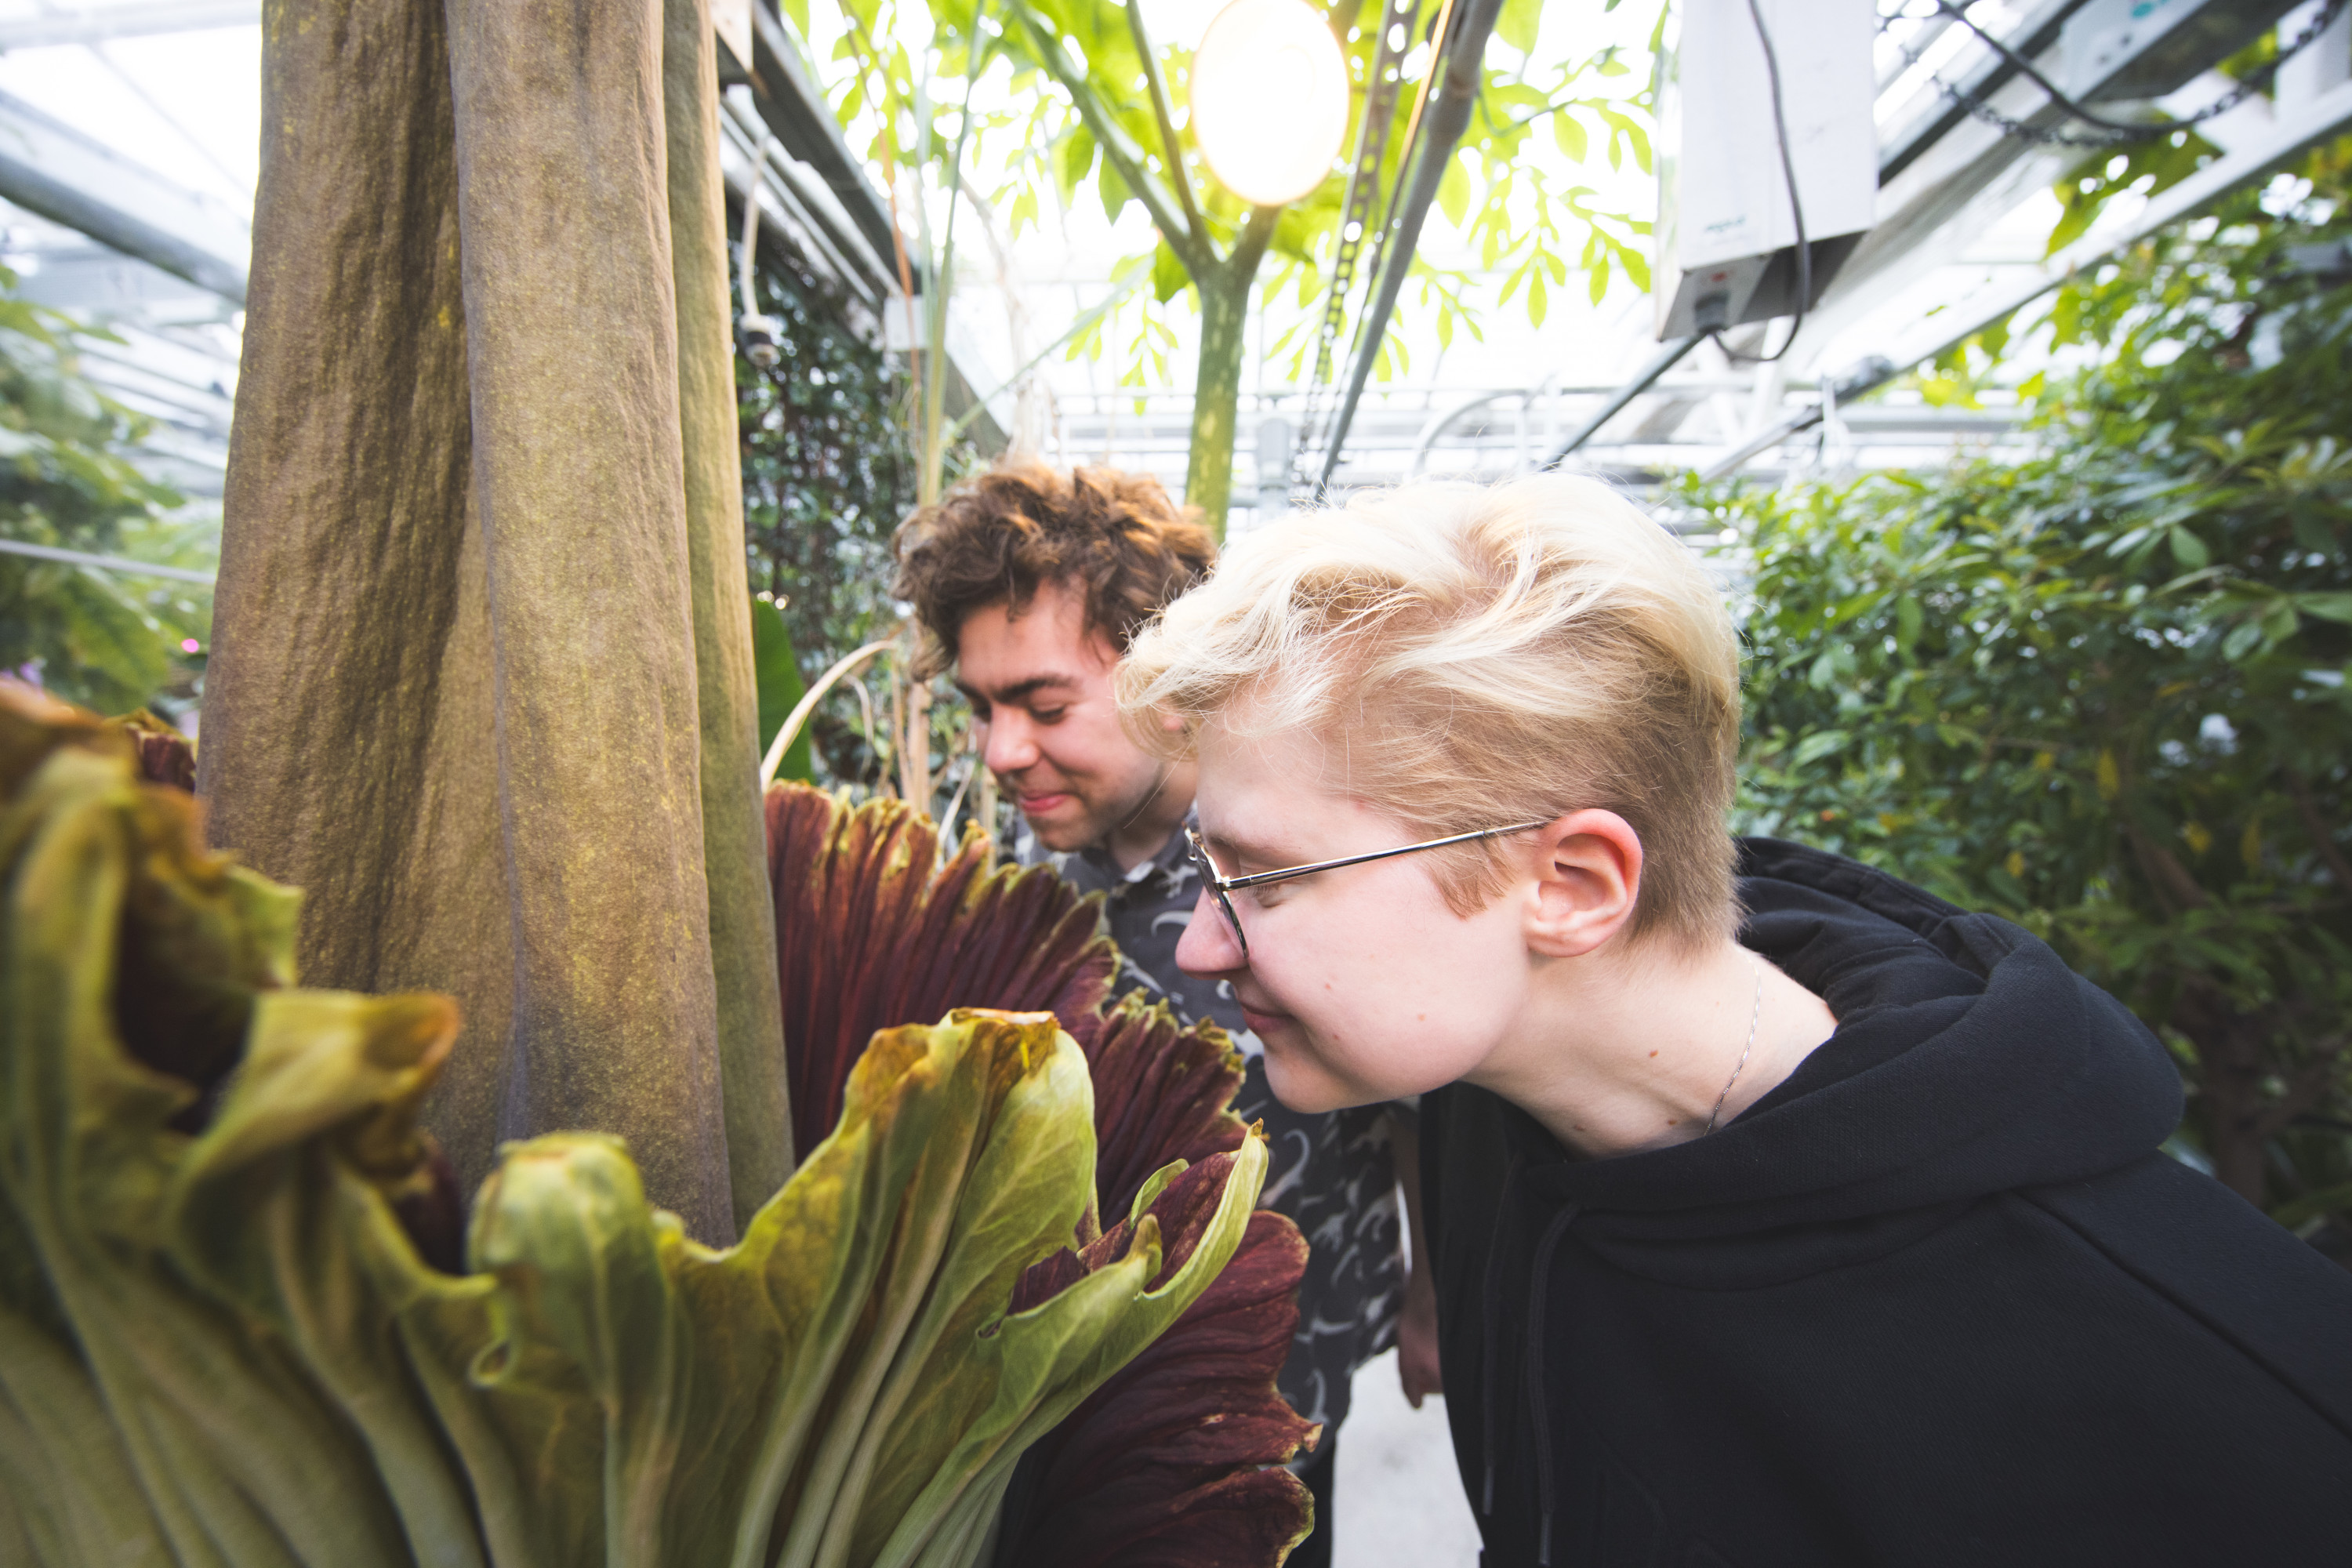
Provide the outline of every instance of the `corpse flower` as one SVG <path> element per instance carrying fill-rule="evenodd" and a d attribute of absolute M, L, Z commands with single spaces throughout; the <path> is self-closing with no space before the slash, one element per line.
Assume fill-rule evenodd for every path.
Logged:
<path fill-rule="evenodd" d="M 376 997 L 295 988 L 289 954 L 298 897 L 201 848 L 191 796 L 140 779 L 129 734 L 0 687 L 0 1563 L 294 1568 L 965 1565 L 987 1561 L 1003 1496 L 1022 1458 L 1195 1304 L 1250 1236 L 1265 1154 L 1258 1140 L 1149 1174 L 1107 1234 L 1096 1235 L 1095 1105 L 1086 1052 L 1049 1015 L 968 1009 L 877 1034 L 841 1083 L 836 1123 L 729 1250 L 703 1247 L 647 1201 L 626 1152 L 608 1136 L 563 1132 L 509 1146 L 474 1205 L 461 1274 L 431 1260 L 454 1236 L 455 1198 L 415 1113 L 458 1027 L 453 1005 L 431 994 Z M 1091 1237 L 1076 1272 L 1048 1291 L 1028 1282 Z"/>
<path fill-rule="evenodd" d="M 853 808 L 808 785 L 782 784 L 769 791 L 768 833 L 796 1139 L 824 1137 L 869 1037 L 891 1021 L 968 1006 L 1051 1010 L 1084 1052 L 1093 1080 L 1096 1203 L 1060 1252 L 1025 1273 L 1015 1304 L 1047 1303 L 1130 1245 L 1126 1220 L 1104 1230 L 1096 1217 L 1130 1214 L 1140 1204 L 1194 1205 L 1247 1135 L 1228 1108 L 1244 1078 L 1241 1059 L 1213 1024 L 1181 1029 L 1165 1006 L 1132 994 L 1107 1008 L 1117 952 L 1097 932 L 1097 907 L 1045 868 L 997 868 L 988 839 L 974 828 L 944 858 L 936 826 L 905 804 L 881 799 Z M 1281 1400 L 1274 1381 L 1290 1347 L 1307 1247 L 1288 1218 L 1255 1212 L 1231 1263 L 1170 1329 L 1034 1447 L 1012 1489 L 994 1562 L 1046 1567 L 1278 1563 L 1311 1525 L 1311 1500 L 1282 1464 L 1317 1434 Z M 1182 1258 L 1189 1229 L 1170 1226 L 1169 1258 Z M 1161 1191 L 1163 1173 L 1177 1161 L 1192 1163 Z"/>

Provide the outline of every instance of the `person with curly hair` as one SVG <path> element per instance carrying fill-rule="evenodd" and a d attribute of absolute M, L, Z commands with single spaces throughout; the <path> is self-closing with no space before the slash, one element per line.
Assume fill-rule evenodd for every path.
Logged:
<path fill-rule="evenodd" d="M 1323 1432 L 1296 1468 L 1315 1497 L 1316 1530 L 1287 1561 L 1299 1568 L 1329 1563 L 1334 1452 L 1355 1369 L 1390 1342 L 1404 1297 L 1392 1119 L 1381 1105 L 1302 1114 L 1270 1094 L 1262 1048 L 1230 986 L 1185 975 L 1174 957 L 1201 888 L 1186 849 L 1195 773 L 1190 761 L 1158 758 L 1123 729 L 1112 685 L 1118 663 L 1138 634 L 1166 605 L 1209 576 L 1217 552 L 1208 531 L 1150 477 L 1088 467 L 1065 472 L 1025 461 L 998 467 L 966 480 L 907 521 L 898 531 L 897 595 L 913 603 L 924 642 L 919 674 L 948 672 L 971 703 L 984 761 L 1020 811 L 1019 858 L 1050 862 L 1081 889 L 1104 894 L 1108 928 L 1126 965 L 1125 980 L 1165 999 L 1186 1023 L 1210 1019 L 1227 1030 L 1247 1062 L 1235 1113 L 1265 1124 L 1271 1161 L 1261 1203 L 1295 1221 L 1310 1247 L 1293 1350 L 1277 1381 L 1286 1400 Z"/>

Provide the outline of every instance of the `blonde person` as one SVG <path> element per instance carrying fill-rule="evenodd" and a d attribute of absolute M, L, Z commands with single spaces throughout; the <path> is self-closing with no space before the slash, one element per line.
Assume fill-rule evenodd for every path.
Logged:
<path fill-rule="evenodd" d="M 1422 1096 L 1421 1169 L 1444 1392 L 1462 1478 L 1493 1564 L 2288 1563 L 2352 1559 L 2352 1279 L 2226 1190 L 2160 1152 L 2182 1110 L 2179 1076 L 2150 1032 L 2025 931 L 1830 854 L 1727 834 L 1738 727 L 1738 642 L 1718 594 L 1681 546 L 1608 489 L 1548 477 L 1495 487 L 1414 486 L 1284 521 L 1250 538 L 1134 642 L 1118 683 L 1131 733 L 1193 762 L 1203 892 L 1177 955 L 1186 972 L 1232 987 L 1284 1103 L 1311 1112 Z"/>

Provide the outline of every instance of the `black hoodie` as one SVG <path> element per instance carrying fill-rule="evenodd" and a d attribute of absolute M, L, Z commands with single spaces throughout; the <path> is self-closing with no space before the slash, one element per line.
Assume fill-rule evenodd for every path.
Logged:
<path fill-rule="evenodd" d="M 1788 1079 L 1715 1135 L 1660 1151 L 1580 1162 L 1507 1101 L 1465 1084 L 1423 1098 L 1423 1194 L 1437 1273 L 1443 1373 L 1455 1449 L 1490 1568 L 1539 1563 L 1724 1568 L 1850 1563 L 2086 1564 L 2352 1563 L 2352 1279 L 2216 1183 L 2158 1152 L 2181 1113 L 2178 1072 L 2146 1026 L 2014 924 L 1962 911 L 1861 865 L 1791 844 L 1742 843 L 1743 940 L 1825 999 L 1840 1026 Z"/>

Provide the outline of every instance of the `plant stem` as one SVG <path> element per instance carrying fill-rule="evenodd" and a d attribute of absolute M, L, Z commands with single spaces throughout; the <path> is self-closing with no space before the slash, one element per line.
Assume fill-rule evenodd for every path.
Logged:
<path fill-rule="evenodd" d="M 1238 397 L 1250 297 L 1258 265 L 1271 238 L 1278 208 L 1255 207 L 1230 258 L 1195 280 L 1201 303 L 1202 333 L 1184 498 L 1188 504 L 1201 509 L 1205 525 L 1221 544 L 1224 539 L 1235 443 Z"/>

